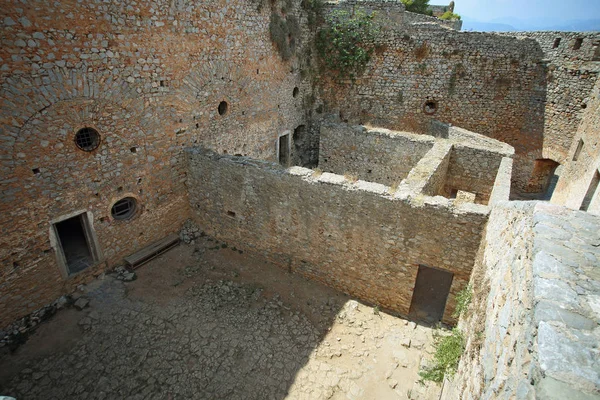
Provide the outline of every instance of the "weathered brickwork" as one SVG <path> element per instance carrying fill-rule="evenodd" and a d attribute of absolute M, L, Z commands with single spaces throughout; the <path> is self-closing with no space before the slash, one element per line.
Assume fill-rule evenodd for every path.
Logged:
<path fill-rule="evenodd" d="M 13 1 L 5 2 L 0 17 L 2 28 L 0 55 L 0 117 L 1 133 L 0 264 L 0 326 L 48 303 L 147 244 L 178 230 L 189 214 L 181 148 L 198 143 L 218 151 L 276 160 L 277 135 L 305 123 L 302 104 L 306 88 L 290 63 L 284 63 L 271 42 L 268 31 L 270 6 L 259 10 L 256 2 L 191 1 L 115 2 L 92 1 L 54 4 L 38 1 L 24 3 Z M 50 241 L 53 220 L 77 211 L 91 211 L 92 223 L 102 257 L 95 266 L 67 279 L 57 262 L 56 245 Z M 138 212 L 132 220 L 118 222 L 111 217 L 111 206 L 119 199 L 130 196 L 138 199 Z M 84 127 L 96 128 L 101 138 L 99 147 L 90 153 L 77 148 L 74 141 L 75 132 Z M 228 102 L 226 112 L 220 115 L 218 107 L 222 101 Z M 300 15 L 299 3 L 290 11 Z"/>
<path fill-rule="evenodd" d="M 600 220 L 597 216 L 539 202 L 503 202 L 492 210 L 479 257 L 473 272 L 474 297 L 465 317 L 458 324 L 467 337 L 466 351 L 461 360 L 457 375 L 444 386 L 443 399 L 513 398 L 518 399 L 593 399 L 600 395 L 600 377 L 597 353 L 598 333 L 598 318 L 597 301 L 600 288 L 595 271 L 600 261 L 598 225 Z"/>

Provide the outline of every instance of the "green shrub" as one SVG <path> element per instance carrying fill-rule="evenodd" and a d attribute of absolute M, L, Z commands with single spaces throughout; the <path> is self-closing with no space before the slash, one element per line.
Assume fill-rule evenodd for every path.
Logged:
<path fill-rule="evenodd" d="M 431 16 L 433 13 L 429 6 L 429 0 L 401 0 L 405 6 L 407 11 Z"/>
<path fill-rule="evenodd" d="M 447 11 L 439 17 L 440 19 L 445 20 L 459 20 L 461 19 L 460 15 L 454 13 L 450 11 Z"/>
<path fill-rule="evenodd" d="M 322 65 L 336 74 L 339 79 L 349 78 L 353 79 L 358 75 L 362 74 L 375 48 L 374 40 L 380 30 L 373 22 L 374 14 L 368 14 L 361 10 L 356 11 L 352 16 L 347 10 L 334 10 L 326 19 L 326 26 L 319 30 L 316 37 L 316 46 Z"/>
<path fill-rule="evenodd" d="M 451 377 L 455 374 L 461 357 L 464 351 L 465 341 L 462 332 L 457 328 L 453 328 L 449 335 L 444 335 L 439 333 L 434 333 L 434 346 L 435 350 L 434 355 L 433 366 L 429 367 L 424 367 L 419 373 L 422 381 L 442 382 L 445 376 Z"/>
<path fill-rule="evenodd" d="M 468 307 L 472 300 L 472 287 L 469 283 L 464 289 L 457 293 L 456 298 L 456 302 L 457 302 L 455 310 L 452 316 L 455 318 L 457 318 L 466 311 Z"/>

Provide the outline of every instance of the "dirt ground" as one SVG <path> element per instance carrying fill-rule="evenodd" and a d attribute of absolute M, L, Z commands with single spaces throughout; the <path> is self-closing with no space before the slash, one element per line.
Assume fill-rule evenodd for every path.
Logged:
<path fill-rule="evenodd" d="M 23 399 L 397 399 L 437 399 L 441 388 L 435 384 L 419 385 L 418 369 L 431 349 L 432 328 L 392 316 L 356 301 L 336 291 L 287 272 L 267 262 L 261 256 L 248 254 L 205 236 L 191 245 L 183 244 L 136 270 L 137 280 L 126 283 L 105 275 L 86 287 L 82 294 L 91 301 L 81 312 L 72 307 L 60 311 L 37 329 L 17 351 L 0 355 L 0 394 Z"/>

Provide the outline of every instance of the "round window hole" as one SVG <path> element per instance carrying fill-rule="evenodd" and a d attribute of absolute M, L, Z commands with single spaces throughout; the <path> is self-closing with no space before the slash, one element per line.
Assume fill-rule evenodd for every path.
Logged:
<path fill-rule="evenodd" d="M 116 220 L 127 220 L 132 218 L 136 213 L 138 208 L 136 199 L 132 197 L 127 197 L 118 201 L 113 205 L 111 209 L 111 213 L 112 217 Z"/>
<path fill-rule="evenodd" d="M 437 103 L 434 101 L 427 101 L 424 105 L 423 109 L 425 113 L 430 115 L 435 113 L 437 110 Z"/>
<path fill-rule="evenodd" d="M 292 92 L 294 98 L 296 98 L 297 97 L 299 93 L 299 89 L 298 87 L 294 87 L 293 92 L 293 94 Z"/>
<path fill-rule="evenodd" d="M 81 129 L 76 133 L 75 138 L 75 143 L 78 148 L 84 151 L 90 152 L 94 150 L 99 147 L 100 141 L 100 136 L 98 132 L 92 128 L 86 127 Z"/>
<path fill-rule="evenodd" d="M 218 111 L 219 115 L 224 115 L 227 113 L 228 109 L 228 103 L 225 101 L 221 101 L 218 106 Z"/>

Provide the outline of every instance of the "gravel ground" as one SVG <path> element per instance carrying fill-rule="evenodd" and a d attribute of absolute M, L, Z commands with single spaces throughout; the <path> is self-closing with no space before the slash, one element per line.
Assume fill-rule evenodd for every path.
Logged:
<path fill-rule="evenodd" d="M 89 300 L 89 305 L 80 312 L 73 307 L 61 310 L 32 334 L 27 342 L 12 353 L 0 355 L 0 394 L 23 399 L 372 399 L 438 399 L 440 388 L 435 385 L 422 386 L 416 383 L 423 355 L 430 351 L 431 329 L 384 313 L 317 284 L 287 273 L 256 256 L 248 255 L 205 237 L 190 245 L 182 245 L 136 271 L 139 279 L 128 283 L 107 275 L 85 287 L 79 295 Z"/>

